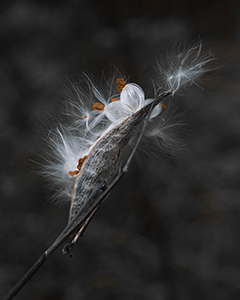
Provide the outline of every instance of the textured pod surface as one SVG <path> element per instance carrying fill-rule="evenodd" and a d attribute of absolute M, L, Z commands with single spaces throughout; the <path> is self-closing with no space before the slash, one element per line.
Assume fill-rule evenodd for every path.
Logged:
<path fill-rule="evenodd" d="M 134 133 L 135 133 L 137 128 L 148 115 L 151 109 L 162 101 L 169 93 L 164 92 L 152 103 L 145 106 L 130 117 L 112 129 L 101 138 L 90 152 L 88 157 L 85 161 L 77 177 L 72 197 L 69 220 L 77 213 L 81 206 L 85 203 L 96 187 L 98 182 L 105 182 L 109 186 L 120 172 L 124 151 Z"/>

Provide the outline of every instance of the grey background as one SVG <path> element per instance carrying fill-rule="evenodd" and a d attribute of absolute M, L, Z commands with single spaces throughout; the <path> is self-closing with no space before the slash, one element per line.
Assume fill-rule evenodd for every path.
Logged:
<path fill-rule="evenodd" d="M 239 79 L 240 7 L 238 1 L 156 1 L 73 1 L 37 1 L 1 1 L 0 30 L 1 39 L 0 74 L 1 86 L 0 90 L 1 186 L 0 217 L 0 297 L 2 298 L 52 242 L 67 222 L 68 204 L 59 208 L 49 201 L 53 193 L 46 188 L 47 182 L 37 173 L 42 162 L 42 137 L 47 134 L 41 122 L 49 107 L 57 105 L 56 99 L 64 100 L 60 91 L 68 76 L 77 80 L 82 71 L 90 71 L 98 81 L 104 68 L 121 65 L 132 81 L 147 87 L 154 57 L 173 40 L 180 40 L 188 36 L 196 40 L 200 35 L 204 48 L 213 50 L 219 68 L 209 80 L 200 83 L 204 90 L 193 86 L 179 95 L 179 104 L 187 113 L 191 133 L 185 154 L 173 158 L 155 159 L 148 153 L 139 156 L 133 161 L 129 172 L 114 189 L 93 220 L 84 237 L 78 242 L 72 259 L 62 255 L 60 249 L 52 256 L 15 299 L 46 299 L 50 300 L 77 299 L 150 299 L 154 300 L 177 299 L 240 299 L 240 219 L 239 178 L 240 172 Z"/>

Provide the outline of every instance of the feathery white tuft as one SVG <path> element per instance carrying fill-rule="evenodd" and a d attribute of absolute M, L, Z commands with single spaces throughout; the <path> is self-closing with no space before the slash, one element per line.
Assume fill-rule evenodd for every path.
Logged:
<path fill-rule="evenodd" d="M 141 145 L 141 148 L 146 147 L 151 153 L 151 147 L 155 148 L 155 155 L 159 156 L 159 153 L 169 156 L 177 156 L 181 154 L 186 150 L 185 145 L 185 141 L 187 137 L 187 133 L 189 133 L 188 124 L 186 120 L 186 114 L 174 104 L 170 101 L 166 108 L 162 113 L 162 114 L 150 122 L 148 124 L 144 132 L 143 145 Z"/>
<path fill-rule="evenodd" d="M 202 46 L 201 42 L 182 50 L 177 47 L 171 52 L 170 50 L 168 54 L 167 52 L 166 59 L 160 60 L 157 64 L 157 70 L 161 82 L 159 84 L 166 89 L 170 91 L 173 95 L 182 87 L 188 84 L 195 84 L 199 86 L 196 81 L 200 77 L 207 72 L 213 71 L 214 69 L 209 67 L 209 63 L 215 59 L 211 52 L 202 53 Z"/>
<path fill-rule="evenodd" d="M 44 174 L 50 177 L 53 183 L 58 186 L 58 196 L 65 195 L 70 199 L 77 174 L 80 172 L 82 163 L 99 140 L 110 130 L 156 99 L 157 93 L 150 98 L 145 99 L 145 94 L 142 88 L 138 85 L 134 83 L 127 83 L 121 78 L 110 81 L 113 83 L 107 85 L 107 89 L 100 91 L 89 77 L 85 75 L 86 80 L 82 82 L 82 87 L 75 83 L 71 84 L 71 87 L 66 89 L 67 103 L 68 108 L 64 116 L 69 118 L 69 125 L 64 127 L 60 124 L 56 130 L 48 135 L 48 142 L 52 154 L 46 165 Z M 173 95 L 177 92 L 180 87 L 184 86 L 188 83 L 192 83 L 196 84 L 196 79 L 209 70 L 207 64 L 214 59 L 212 55 L 208 53 L 201 55 L 202 46 L 200 45 L 191 47 L 183 53 L 178 51 L 167 57 L 158 64 L 158 80 L 155 84 L 160 87 L 161 91 L 169 92 Z M 169 148 L 171 153 L 174 153 L 176 148 L 180 148 L 180 135 L 176 134 L 184 123 L 178 118 L 179 114 L 171 113 L 171 107 L 160 102 L 151 112 L 143 137 L 147 142 L 151 139 L 157 141 L 156 145 L 161 148 Z"/>

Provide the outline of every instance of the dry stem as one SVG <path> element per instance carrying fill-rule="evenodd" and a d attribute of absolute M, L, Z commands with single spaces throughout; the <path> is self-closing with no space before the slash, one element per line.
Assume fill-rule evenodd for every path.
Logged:
<path fill-rule="evenodd" d="M 14 298 L 18 293 L 26 284 L 30 279 L 39 269 L 52 253 L 56 250 L 73 234 L 75 234 L 75 236 L 71 243 L 66 245 L 63 250 L 63 253 L 71 253 L 72 248 L 76 243 L 78 237 L 82 235 L 83 231 L 84 231 L 99 207 L 105 198 L 107 197 L 111 190 L 123 176 L 128 170 L 129 165 L 141 139 L 149 117 L 153 108 L 163 99 L 170 95 L 170 93 L 164 92 L 165 93 L 160 93 L 158 97 L 149 105 L 142 109 L 147 111 L 147 115 L 143 115 L 144 122 L 139 136 L 137 141 L 125 165 L 112 182 L 108 184 L 104 181 L 98 181 L 87 200 L 81 206 L 76 214 L 72 218 L 68 224 L 53 243 L 40 257 L 23 277 L 19 281 L 12 289 L 4 299 L 5 300 L 10 300 Z"/>

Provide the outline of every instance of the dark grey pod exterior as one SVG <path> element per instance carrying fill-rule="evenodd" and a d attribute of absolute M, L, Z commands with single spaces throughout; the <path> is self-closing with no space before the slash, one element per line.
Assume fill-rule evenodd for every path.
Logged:
<path fill-rule="evenodd" d="M 105 182 L 108 187 L 114 180 L 121 170 L 121 166 L 123 158 L 124 151 L 130 140 L 138 128 L 148 116 L 151 110 L 171 93 L 163 92 L 151 103 L 141 109 L 108 132 L 99 140 L 89 154 L 88 157 L 83 164 L 76 180 L 71 202 L 69 220 L 71 220 L 77 213 L 81 207 L 87 200 L 96 188 L 99 182 Z M 94 205 L 94 198 L 91 203 Z M 88 209 L 91 210 L 91 204 Z M 98 193 L 95 198 L 97 200 Z"/>

